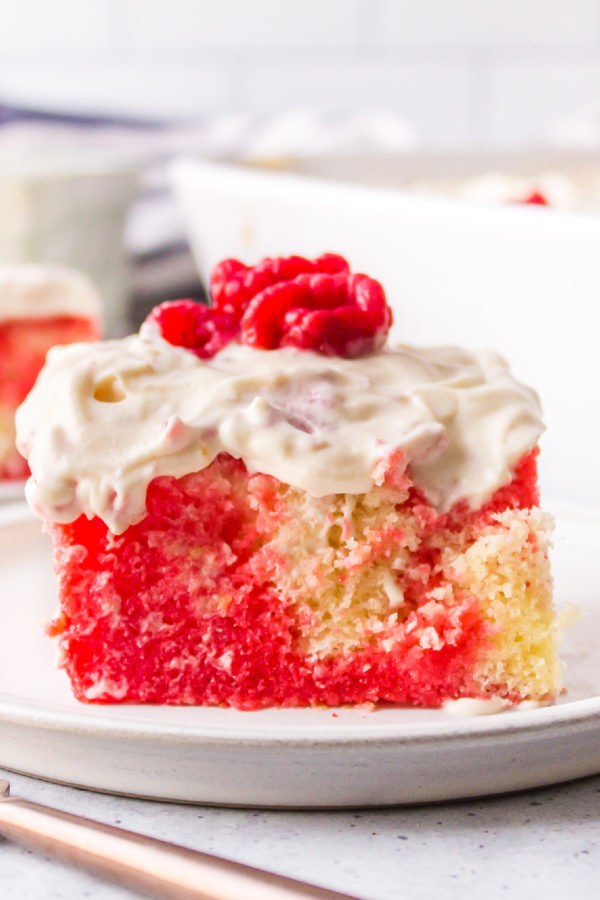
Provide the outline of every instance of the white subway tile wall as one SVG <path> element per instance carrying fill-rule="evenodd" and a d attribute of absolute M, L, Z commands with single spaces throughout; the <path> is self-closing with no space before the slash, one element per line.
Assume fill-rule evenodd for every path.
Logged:
<path fill-rule="evenodd" d="M 261 113 L 297 108 L 336 110 L 363 107 L 389 109 L 406 118 L 426 145 L 441 147 L 474 143 L 506 144 L 539 142 L 556 132 L 557 123 L 587 105 L 600 104 L 600 0 L 84 0 L 20 0 L 4 8 L 0 36 L 0 101 L 40 104 L 56 109 L 157 117 L 183 118 L 232 109 Z"/>

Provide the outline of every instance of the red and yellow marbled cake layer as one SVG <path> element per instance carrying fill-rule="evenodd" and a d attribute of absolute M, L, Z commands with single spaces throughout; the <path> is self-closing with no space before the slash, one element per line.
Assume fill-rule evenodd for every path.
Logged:
<path fill-rule="evenodd" d="M 84 317 L 59 315 L 55 316 L 15 320 L 11 319 L 0 321 L 0 479 L 19 479 L 27 477 L 29 470 L 26 460 L 16 451 L 14 417 L 15 411 L 31 389 L 44 363 L 48 349 L 54 345 L 93 340 L 99 337 L 99 325 L 93 319 Z"/>
<path fill-rule="evenodd" d="M 440 517 L 392 458 L 382 469 L 377 483 L 368 493 L 331 495 L 317 499 L 270 476 L 248 473 L 243 463 L 223 453 L 203 470 L 181 478 L 159 477 L 148 486 L 146 517 L 116 537 L 98 517 L 66 524 L 48 523 L 59 581 L 60 612 L 50 630 L 60 636 L 62 661 L 80 701 L 226 705 L 246 710 L 272 706 L 336 705 L 380 700 L 433 707 L 455 697 L 503 697 L 509 702 L 553 699 L 561 685 L 547 552 L 548 520 L 537 507 L 536 449 L 522 458 L 511 482 L 476 513 L 459 505 Z"/>

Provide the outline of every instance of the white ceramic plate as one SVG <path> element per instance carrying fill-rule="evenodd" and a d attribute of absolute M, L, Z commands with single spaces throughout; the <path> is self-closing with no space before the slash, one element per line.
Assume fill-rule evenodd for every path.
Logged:
<path fill-rule="evenodd" d="M 54 644 L 43 635 L 43 624 L 54 612 L 54 587 L 48 540 L 23 504 L 0 509 L 0 602 L 2 606 L 2 651 L 0 655 L 0 766 L 37 776 L 99 790 L 180 801 L 240 805 L 314 807 L 381 805 L 441 800 L 502 792 L 547 784 L 600 772 L 600 585 L 597 562 L 600 543 L 600 513 L 559 509 L 554 563 L 558 604 L 576 603 L 584 614 L 565 640 L 567 694 L 553 707 L 507 712 L 485 717 L 454 717 L 442 711 L 384 707 L 371 712 L 361 709 L 266 710 L 246 713 L 228 709 L 80 705 L 71 698 L 65 675 L 54 667 Z"/>
<path fill-rule="evenodd" d="M 17 500 L 24 500 L 24 496 L 26 481 L 26 479 L 20 480 L 0 481 L 0 503 L 16 501 Z"/>

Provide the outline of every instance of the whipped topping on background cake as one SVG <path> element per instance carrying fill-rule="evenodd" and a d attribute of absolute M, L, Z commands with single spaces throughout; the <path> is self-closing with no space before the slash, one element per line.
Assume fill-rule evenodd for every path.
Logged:
<path fill-rule="evenodd" d="M 45 317 L 61 315 L 88 317 L 98 317 L 101 311 L 101 296 L 89 278 L 80 272 L 65 266 L 29 264 L 15 264 L 13 265 L 0 265 L 0 320 Z"/>
<path fill-rule="evenodd" d="M 26 496 L 35 512 L 51 521 L 70 522 L 82 514 L 99 516 L 116 535 L 144 517 L 147 485 L 160 474 L 179 477 L 204 468 L 222 451 L 243 459 L 249 470 L 269 474 L 317 497 L 337 493 L 357 494 L 370 490 L 377 462 L 401 449 L 413 478 L 441 513 L 461 498 L 476 508 L 512 477 L 512 467 L 536 442 L 543 428 L 537 394 L 512 377 L 505 362 L 493 352 L 471 353 L 456 347 L 420 348 L 397 346 L 351 360 L 292 349 L 260 350 L 234 342 L 206 361 L 163 340 L 152 325 L 145 325 L 139 334 L 120 340 L 53 348 L 33 390 L 17 413 L 18 446 L 32 468 Z"/>

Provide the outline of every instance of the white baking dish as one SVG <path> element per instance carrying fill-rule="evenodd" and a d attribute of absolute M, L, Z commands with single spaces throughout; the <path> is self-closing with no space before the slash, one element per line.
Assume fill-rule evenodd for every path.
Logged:
<path fill-rule="evenodd" d="M 542 484 L 554 497 L 600 503 L 600 478 L 596 475 L 600 433 L 597 410 L 600 379 L 598 336 L 600 325 L 600 217 L 521 206 L 476 206 L 455 200 L 420 197 L 395 190 L 362 187 L 299 176 L 180 160 L 172 168 L 172 181 L 186 216 L 190 241 L 201 271 L 205 274 L 215 262 L 230 255 L 251 263 L 264 256 L 295 253 L 313 256 L 328 250 L 346 254 L 354 268 L 375 276 L 384 284 L 395 315 L 393 336 L 396 340 L 423 344 L 452 343 L 497 349 L 509 359 L 517 375 L 540 390 L 549 433 L 543 438 Z"/>

